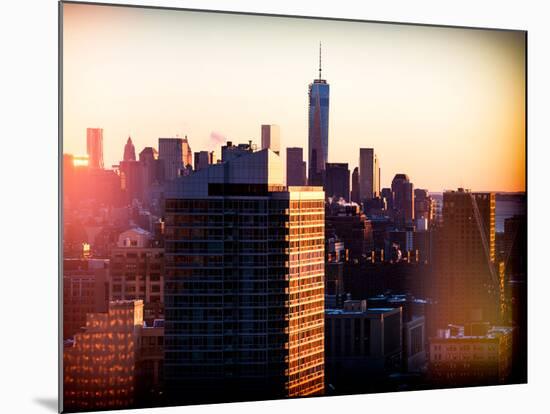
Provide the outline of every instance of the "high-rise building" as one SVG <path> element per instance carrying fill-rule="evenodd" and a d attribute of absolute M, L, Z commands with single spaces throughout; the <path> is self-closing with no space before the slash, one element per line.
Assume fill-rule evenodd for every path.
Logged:
<path fill-rule="evenodd" d="M 330 87 L 326 80 L 322 79 L 321 58 L 321 46 L 320 44 L 319 55 L 319 77 L 312 82 L 309 86 L 309 122 L 308 145 L 308 160 L 309 172 L 308 177 L 310 185 L 321 185 L 324 176 L 325 166 L 328 161 L 328 153 L 329 139 L 328 135 L 329 129 L 329 103 Z"/>
<path fill-rule="evenodd" d="M 216 164 L 216 157 L 214 151 L 208 152 L 210 151 L 200 151 L 194 153 L 194 167 L 195 171 L 205 168 L 212 164 Z"/>
<path fill-rule="evenodd" d="M 87 153 L 89 161 L 88 166 L 91 168 L 97 168 L 101 169 L 104 168 L 103 153 L 103 128 L 87 128 Z"/>
<path fill-rule="evenodd" d="M 159 138 L 159 152 L 158 157 L 164 165 L 164 176 L 165 180 L 170 181 L 178 177 L 183 175 L 184 168 L 186 165 L 184 162 L 184 146 L 183 139 L 179 138 Z"/>
<path fill-rule="evenodd" d="M 121 183 L 121 188 L 123 191 L 127 203 L 131 203 L 133 199 L 143 200 L 145 191 L 144 169 L 142 162 L 129 160 L 130 161 L 121 161 L 119 166 Z"/>
<path fill-rule="evenodd" d="M 217 163 L 173 183 L 166 192 L 165 269 L 165 378 L 170 396 L 184 394 L 195 401 L 205 401 L 316 395 L 324 391 L 324 192 L 319 187 L 284 188 L 281 159 L 269 149 L 255 152 L 246 151 L 223 163 Z"/>
<path fill-rule="evenodd" d="M 392 182 L 391 188 L 393 195 L 393 214 L 396 225 L 400 227 L 413 225 L 414 221 L 414 187 L 406 174 L 396 174 Z"/>
<path fill-rule="evenodd" d="M 135 148 L 130 136 L 128 138 L 126 145 L 125 143 L 123 159 L 125 161 L 136 161 L 136 157 Z"/>
<path fill-rule="evenodd" d="M 369 200 L 379 195 L 380 187 L 378 164 L 377 158 L 373 148 L 360 148 L 359 167 L 359 188 L 361 200 Z"/>
<path fill-rule="evenodd" d="M 495 193 L 472 193 L 461 188 L 457 191 L 446 191 L 443 195 L 442 225 L 435 233 L 435 240 L 433 244 L 434 277 L 432 284 L 434 297 L 439 303 L 437 318 L 439 327 L 444 327 L 448 324 L 464 324 L 480 321 L 496 323 L 499 310 L 500 282 L 495 267 Z"/>
<path fill-rule="evenodd" d="M 374 184 L 373 197 L 379 197 L 381 192 L 381 172 L 380 161 L 379 157 L 375 154 L 374 161 Z"/>
<path fill-rule="evenodd" d="M 286 156 L 286 174 L 287 186 L 303 186 L 307 185 L 306 168 L 306 164 L 303 158 L 303 149 L 299 147 L 287 147 Z"/>
<path fill-rule="evenodd" d="M 153 245 L 153 235 L 140 228 L 133 228 L 120 234 L 117 244 L 111 251 L 110 269 L 110 285 L 109 294 L 110 300 L 127 300 L 142 299 L 144 303 L 144 319 L 148 321 L 163 317 L 163 310 L 164 296 L 163 292 L 164 284 L 164 249 Z"/>
<path fill-rule="evenodd" d="M 433 221 L 433 208 L 432 210 L 433 202 L 432 198 L 429 194 L 427 189 L 414 189 L 414 216 L 417 224 L 417 228 L 422 227 L 418 225 L 418 220 L 422 220 L 424 223 L 424 220 L 428 227 Z"/>
<path fill-rule="evenodd" d="M 360 192 L 359 175 L 359 168 L 355 167 L 352 174 L 351 195 L 351 201 L 355 203 L 360 204 L 361 202 Z"/>
<path fill-rule="evenodd" d="M 327 163 L 326 165 L 324 185 L 325 183 L 325 193 L 326 197 L 332 197 L 337 200 L 342 197 L 346 202 L 350 202 L 350 172 L 347 163 Z"/>
<path fill-rule="evenodd" d="M 64 380 L 63 395 L 63 407 L 65 411 L 110 409 L 131 407 L 135 401 L 136 359 L 138 341 L 143 322 L 143 302 L 139 301 L 118 301 L 109 303 L 108 313 L 95 313 L 87 314 L 86 326 L 84 331 L 75 335 L 73 340 L 65 341 L 63 353 L 63 376 Z"/>
<path fill-rule="evenodd" d="M 280 154 L 280 129 L 278 125 L 261 125 L 261 139 L 262 149 L 270 149 L 278 155 Z"/>
<path fill-rule="evenodd" d="M 185 168 L 189 169 L 187 168 L 191 167 L 192 168 L 193 157 L 193 153 L 191 149 L 190 145 L 188 141 L 187 135 L 183 138 L 182 143 L 182 153 L 184 169 Z"/>

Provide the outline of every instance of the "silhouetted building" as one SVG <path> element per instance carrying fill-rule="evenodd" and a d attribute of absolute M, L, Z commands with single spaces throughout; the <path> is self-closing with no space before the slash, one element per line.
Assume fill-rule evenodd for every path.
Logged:
<path fill-rule="evenodd" d="M 123 160 L 126 161 L 136 161 L 136 157 L 135 148 L 132 142 L 131 137 L 128 137 L 127 143 L 125 144 L 124 151 Z"/>
<path fill-rule="evenodd" d="M 394 195 L 391 188 L 383 188 L 381 191 L 381 196 L 385 201 L 386 207 L 389 212 L 393 211 L 394 201 Z"/>
<path fill-rule="evenodd" d="M 103 153 L 103 128 L 87 128 L 87 153 L 89 161 L 88 166 L 91 168 L 97 168 L 101 169 L 104 168 Z"/>
<path fill-rule="evenodd" d="M 373 148 L 360 148 L 359 169 L 359 184 L 361 200 L 369 200 L 379 195 L 380 189 L 379 170 L 377 158 Z"/>
<path fill-rule="evenodd" d="M 396 174 L 392 182 L 391 188 L 393 195 L 393 213 L 395 222 L 397 226 L 414 225 L 414 187 L 406 174 Z"/>
<path fill-rule="evenodd" d="M 352 174 L 351 195 L 351 201 L 357 204 L 361 204 L 360 190 L 359 177 L 359 168 L 355 167 Z"/>
<path fill-rule="evenodd" d="M 247 151 L 223 163 L 213 165 L 174 182 L 167 192 L 165 246 L 166 264 L 165 301 L 166 305 L 165 340 L 165 376 L 171 396 L 184 396 L 195 401 L 232 400 L 242 398 L 261 398 L 315 395 L 324 391 L 324 193 L 320 187 L 290 187 L 285 189 L 280 157 L 270 150 Z M 307 247 L 307 256 L 297 256 Z"/>
<path fill-rule="evenodd" d="M 278 125 L 261 125 L 261 137 L 262 149 L 270 149 L 278 155 L 280 155 L 280 129 Z"/>
<path fill-rule="evenodd" d="M 367 300 L 346 300 L 343 309 L 326 309 L 325 336 L 327 382 L 335 388 L 336 393 L 365 391 L 363 387 L 370 381 L 375 381 L 390 372 L 400 370 L 402 353 L 402 317 L 400 308 L 367 308 Z"/>
<path fill-rule="evenodd" d="M 130 203 L 134 200 L 143 200 L 145 192 L 144 165 L 138 161 L 121 161 L 119 166 L 121 181 L 121 188 L 125 196 L 126 202 Z"/>
<path fill-rule="evenodd" d="M 286 151 L 286 174 L 287 186 L 303 186 L 307 185 L 306 168 L 306 164 L 303 158 L 303 149 L 299 147 L 289 147 Z"/>
<path fill-rule="evenodd" d="M 159 151 L 158 158 L 164 163 L 164 179 L 169 181 L 173 180 L 177 177 L 185 175 L 185 171 L 192 165 L 192 153 L 186 136 L 184 139 L 180 138 L 159 138 Z"/>
<path fill-rule="evenodd" d="M 227 141 L 226 145 L 222 146 L 221 151 L 221 161 L 226 162 L 239 157 L 248 153 L 256 151 L 256 146 L 251 140 L 247 143 L 242 143 L 237 145 L 233 145 L 232 141 Z"/>
<path fill-rule="evenodd" d="M 446 191 L 443 196 L 443 223 L 435 234 L 433 257 L 435 271 L 433 280 L 434 296 L 439 302 L 438 318 L 440 327 L 451 324 L 464 324 L 480 321 L 496 322 L 499 314 L 500 281 L 495 266 L 495 193 L 473 193 L 459 188 L 458 191 Z"/>
<path fill-rule="evenodd" d="M 203 168 L 205 168 L 212 164 L 215 164 L 217 160 L 214 151 L 208 152 L 210 151 L 202 151 L 198 152 L 194 152 L 194 167 L 195 171 L 197 171 Z"/>
<path fill-rule="evenodd" d="M 372 227 L 370 222 L 361 211 L 358 205 L 349 203 L 341 203 L 333 201 L 332 203 L 327 204 L 325 216 L 326 226 L 326 239 L 336 236 L 343 241 L 346 248 L 349 252 L 349 260 L 358 259 L 369 253 L 373 248 Z"/>
<path fill-rule="evenodd" d="M 309 121 L 308 144 L 308 162 L 309 170 L 308 179 L 310 185 L 322 185 L 325 170 L 325 166 L 328 161 L 329 134 L 329 103 L 330 87 L 326 80 L 322 79 L 321 68 L 321 48 L 319 51 L 319 77 L 312 82 L 309 86 L 308 98 L 309 98 Z"/>
<path fill-rule="evenodd" d="M 327 198 L 331 197 L 336 200 L 343 198 L 346 202 L 350 202 L 350 174 L 347 163 L 327 163 L 325 173 L 325 194 Z"/>
<path fill-rule="evenodd" d="M 432 200 L 431 196 L 429 196 L 427 189 L 414 189 L 414 213 L 415 221 L 417 225 L 417 229 L 422 230 L 427 230 L 433 219 Z"/>

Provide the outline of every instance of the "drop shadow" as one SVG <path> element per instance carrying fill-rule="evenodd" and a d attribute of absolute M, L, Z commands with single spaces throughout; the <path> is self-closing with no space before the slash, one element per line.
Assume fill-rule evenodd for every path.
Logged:
<path fill-rule="evenodd" d="M 38 397 L 33 400 L 35 403 L 44 407 L 53 412 L 58 412 L 58 402 L 57 398 L 46 398 Z"/>

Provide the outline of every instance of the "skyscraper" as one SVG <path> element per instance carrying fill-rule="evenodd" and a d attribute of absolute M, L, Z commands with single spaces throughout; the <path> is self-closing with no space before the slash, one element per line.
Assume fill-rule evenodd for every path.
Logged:
<path fill-rule="evenodd" d="M 193 158 L 193 154 L 186 135 L 182 141 L 182 150 L 183 164 L 184 168 L 192 167 Z"/>
<path fill-rule="evenodd" d="M 398 226 L 403 226 L 412 225 L 414 220 L 414 188 L 413 183 L 410 182 L 409 177 L 405 174 L 396 174 L 392 182 L 391 188 L 393 193 L 393 202 L 394 220 Z"/>
<path fill-rule="evenodd" d="M 104 168 L 103 153 L 103 128 L 87 128 L 87 152 L 89 160 L 88 166 L 91 168 L 97 168 L 102 169 Z"/>
<path fill-rule="evenodd" d="M 136 157 L 135 148 L 130 137 L 129 136 L 126 145 L 125 143 L 123 160 L 126 161 L 136 161 Z"/>
<path fill-rule="evenodd" d="M 330 88 L 326 80 L 322 79 L 321 58 L 321 46 L 320 44 L 319 55 L 319 78 L 314 80 L 309 86 L 309 118 L 308 151 L 309 181 L 310 185 L 321 185 L 324 174 L 325 166 L 328 160 L 328 140 L 329 118 L 329 98 Z"/>
<path fill-rule="evenodd" d="M 159 138 L 159 152 L 158 157 L 164 165 L 164 178 L 168 181 L 172 180 L 179 176 L 183 175 L 184 164 L 183 141 L 181 138 Z"/>
<path fill-rule="evenodd" d="M 287 186 L 303 186 L 307 185 L 306 168 L 306 164 L 303 158 L 303 149 L 299 147 L 287 147 L 286 156 L 286 174 Z"/>
<path fill-rule="evenodd" d="M 360 148 L 359 169 L 359 188 L 361 200 L 369 200 L 380 195 L 380 180 L 378 160 L 373 148 Z"/>
<path fill-rule="evenodd" d="M 355 203 L 360 204 L 361 200 L 360 195 L 359 172 L 359 168 L 355 167 L 352 174 L 351 195 L 351 201 Z"/>
<path fill-rule="evenodd" d="M 247 399 L 316 395 L 324 390 L 324 194 L 320 187 L 304 187 L 297 191 L 284 189 L 281 159 L 269 149 L 255 152 L 243 151 L 226 162 L 212 165 L 180 180 L 175 180 L 166 192 L 165 275 L 165 377 L 170 395 L 185 395 L 200 401 Z M 298 253 L 307 247 L 307 254 Z"/>
<path fill-rule="evenodd" d="M 346 202 L 350 202 L 350 172 L 347 163 L 327 163 L 325 173 L 325 193 L 326 197 L 332 197 L 337 200 L 342 197 Z"/>
<path fill-rule="evenodd" d="M 464 324 L 480 321 L 495 323 L 497 318 L 499 302 L 499 282 L 494 265 L 495 259 L 495 193 L 473 193 L 459 188 L 458 191 L 446 191 L 443 196 L 443 222 L 441 228 L 437 230 L 433 256 L 435 276 L 433 280 L 434 296 L 439 303 L 436 318 L 440 329 L 448 324 Z"/>
<path fill-rule="evenodd" d="M 270 149 L 279 155 L 280 151 L 280 129 L 278 125 L 261 125 L 261 137 L 262 149 Z"/>

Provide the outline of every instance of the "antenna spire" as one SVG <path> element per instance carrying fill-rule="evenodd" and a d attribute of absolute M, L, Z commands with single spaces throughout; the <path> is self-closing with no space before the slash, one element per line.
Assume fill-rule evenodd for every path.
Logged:
<path fill-rule="evenodd" d="M 321 47 L 321 41 L 319 44 L 319 80 L 323 79 L 322 78 L 322 74 L 321 59 L 322 52 Z"/>

